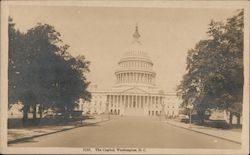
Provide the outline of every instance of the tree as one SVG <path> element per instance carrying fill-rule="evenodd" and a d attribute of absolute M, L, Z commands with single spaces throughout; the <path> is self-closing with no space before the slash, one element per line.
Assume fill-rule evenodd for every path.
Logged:
<path fill-rule="evenodd" d="M 19 31 L 15 29 L 15 23 L 14 25 L 13 20 L 10 16 L 9 18 L 9 25 L 8 29 L 9 37 L 9 48 L 8 71 L 8 86 L 9 94 L 8 92 L 9 98 L 9 103 L 10 108 L 13 102 L 14 103 L 18 101 L 18 97 L 21 95 L 18 93 L 22 92 L 18 89 L 22 89 L 18 86 L 17 87 L 18 84 L 16 79 L 19 79 L 20 69 L 22 65 L 20 60 L 23 59 L 23 55 L 21 54 L 23 50 L 24 36 L 25 35 L 19 32 Z"/>
<path fill-rule="evenodd" d="M 183 79 L 177 89 L 177 93 L 183 100 L 183 106 L 189 103 L 189 99 L 192 98 L 195 109 L 200 116 L 204 115 L 205 111 L 211 108 L 217 108 L 229 111 L 231 115 L 235 115 L 239 118 L 242 112 L 243 79 L 243 10 L 240 10 L 238 14 L 228 19 L 226 25 L 221 22 L 216 22 L 212 20 L 209 26 L 208 31 L 209 39 L 203 40 L 198 43 L 195 48 L 188 51 L 187 64 L 187 73 L 183 77 Z"/>
<path fill-rule="evenodd" d="M 89 84 L 84 76 L 89 70 L 89 66 L 90 62 L 85 60 L 84 56 L 72 57 L 68 51 L 69 46 L 63 43 L 60 37 L 60 33 L 55 30 L 55 28 L 47 24 L 39 24 L 28 30 L 26 34 L 23 34 L 24 37 L 16 41 L 24 42 L 21 44 L 19 43 L 22 50 L 18 50 L 19 48 L 10 39 L 10 53 L 9 62 L 15 62 L 15 65 L 19 66 L 18 69 L 9 63 L 10 67 L 16 69 L 9 69 L 9 76 L 11 80 L 9 82 L 9 87 L 15 87 L 15 90 L 11 89 L 9 91 L 9 98 L 13 98 L 17 96 L 16 98 L 10 100 L 10 104 L 11 104 L 20 99 L 24 105 L 23 113 L 24 112 L 23 118 L 26 120 L 28 111 L 31 107 L 33 110 L 33 119 L 36 119 L 36 108 L 38 104 L 42 107 L 41 109 L 51 108 L 58 109 L 66 114 L 66 113 L 74 109 L 79 98 L 83 98 L 88 101 L 91 97 L 90 93 L 86 90 Z M 10 25 L 9 35 L 12 36 L 13 25 Z M 17 69 L 19 78 L 14 75 Z M 21 57 L 17 57 L 17 55 L 21 55 Z"/>
<path fill-rule="evenodd" d="M 240 122 L 240 118 L 242 114 L 243 92 L 244 79 L 243 64 L 243 49 L 244 35 L 243 37 L 244 31 L 244 14 L 243 10 L 240 10 L 238 14 L 232 17 L 227 20 L 227 23 L 224 28 L 225 28 L 225 32 L 223 36 L 227 46 L 226 46 L 228 51 L 232 56 L 232 63 L 228 67 L 230 71 L 229 75 L 231 75 L 228 77 L 231 77 L 230 82 L 229 91 L 232 95 L 232 101 L 233 101 L 229 107 L 226 107 L 228 111 L 229 111 L 231 115 L 235 115 L 237 118 L 237 123 L 239 126 Z M 232 122 L 231 118 L 229 122 Z"/>

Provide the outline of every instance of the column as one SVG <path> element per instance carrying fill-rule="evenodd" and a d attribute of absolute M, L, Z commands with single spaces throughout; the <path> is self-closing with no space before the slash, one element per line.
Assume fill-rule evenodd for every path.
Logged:
<path fill-rule="evenodd" d="M 133 102 L 134 96 L 131 95 L 131 108 L 133 108 Z"/>
<path fill-rule="evenodd" d="M 120 100 L 120 107 L 122 108 L 124 104 L 124 102 L 123 95 L 120 95 L 121 99 Z"/>
<path fill-rule="evenodd" d="M 154 101 L 155 99 L 155 108 L 157 108 L 157 97 L 156 95 Z"/>
<path fill-rule="evenodd" d="M 141 83 L 140 77 L 142 76 L 140 75 L 142 74 L 138 73 L 138 82 Z"/>
<path fill-rule="evenodd" d="M 119 103 L 120 105 L 119 100 L 119 95 L 117 95 L 117 103 L 116 107 L 119 107 Z"/>
<path fill-rule="evenodd" d="M 133 108 L 134 100 L 134 96 L 132 94 L 131 96 L 131 108 Z"/>
<path fill-rule="evenodd" d="M 131 73 L 131 78 L 130 82 L 133 82 L 133 73 Z"/>
<path fill-rule="evenodd" d="M 133 73 L 133 82 L 136 82 L 135 77 L 136 79 L 135 74 L 135 73 Z"/>
<path fill-rule="evenodd" d="M 122 107 L 123 103 L 122 105 L 123 102 L 123 100 L 122 96 L 124 95 L 120 95 L 120 106 L 118 107 Z"/>
<path fill-rule="evenodd" d="M 140 96 L 137 95 L 137 108 L 140 108 Z"/>
<path fill-rule="evenodd" d="M 138 80 L 138 73 L 135 73 L 135 81 L 137 84 Z"/>
<path fill-rule="evenodd" d="M 141 96 L 141 108 L 143 108 L 144 100 L 144 96 Z"/>
<path fill-rule="evenodd" d="M 137 107 L 137 97 L 138 96 L 134 95 L 135 107 L 136 109 Z"/>
<path fill-rule="evenodd" d="M 128 109 L 130 106 L 130 95 L 127 96 L 128 102 Z"/>
<path fill-rule="evenodd" d="M 156 99 L 156 105 L 158 109 L 159 106 L 159 96 L 157 96 Z"/>
<path fill-rule="evenodd" d="M 152 100 L 153 108 L 155 108 L 155 96 L 152 96 Z"/>
<path fill-rule="evenodd" d="M 115 107 L 119 106 L 118 105 L 118 95 L 115 95 Z"/>
<path fill-rule="evenodd" d="M 111 104 L 110 107 L 113 107 L 113 96 L 112 94 L 110 100 Z"/>
<path fill-rule="evenodd" d="M 143 108 L 144 100 L 144 96 L 141 96 L 141 108 Z"/>
<path fill-rule="evenodd" d="M 131 73 L 131 82 L 134 82 L 134 75 L 135 74 Z"/>
<path fill-rule="evenodd" d="M 130 73 L 129 76 L 129 82 L 132 82 L 132 73 Z"/>
<path fill-rule="evenodd" d="M 134 73 L 134 81 L 136 84 L 137 80 L 137 73 Z"/>
<path fill-rule="evenodd" d="M 125 102 L 125 107 L 126 109 L 128 104 L 127 99 L 127 95 L 125 95 L 125 100 L 124 98 Z"/>
<path fill-rule="evenodd" d="M 155 95 L 153 101 L 154 99 L 153 103 L 154 101 L 154 109 L 156 106 L 156 97 Z"/>
<path fill-rule="evenodd" d="M 127 107 L 131 108 L 131 102 L 132 98 L 131 100 L 132 96 L 131 95 L 127 96 L 129 97 L 129 105 L 128 103 L 129 106 Z"/>
<path fill-rule="evenodd" d="M 148 96 L 148 107 L 150 110 L 151 106 L 151 96 Z"/>
<path fill-rule="evenodd" d="M 157 97 L 156 95 L 154 99 L 155 101 L 155 108 L 157 108 Z"/>
<path fill-rule="evenodd" d="M 137 96 L 133 95 L 132 101 L 132 105 L 133 109 L 136 102 L 136 97 Z M 136 107 L 136 106 L 135 105 L 135 107 Z"/>
<path fill-rule="evenodd" d="M 141 96 L 138 96 L 139 100 L 138 101 L 138 108 L 142 107 L 141 106 Z"/>
<path fill-rule="evenodd" d="M 126 95 L 126 99 L 127 109 L 129 106 L 129 97 L 130 96 Z"/>
<path fill-rule="evenodd" d="M 149 110 L 149 96 L 146 96 L 146 103 Z"/>
<path fill-rule="evenodd" d="M 125 102 L 126 96 L 125 95 L 121 95 L 124 97 L 122 97 L 122 101 L 123 105 L 122 103 L 124 109 L 125 107 Z"/>
<path fill-rule="evenodd" d="M 120 107 L 121 101 L 121 95 L 118 95 L 118 109 Z"/>
<path fill-rule="evenodd" d="M 134 95 L 134 99 L 133 104 L 135 104 L 135 108 L 137 108 L 137 95 Z"/>
<path fill-rule="evenodd" d="M 151 95 L 149 100 L 150 108 L 151 109 L 152 109 L 152 105 L 153 105 L 152 101 L 152 97 Z"/>

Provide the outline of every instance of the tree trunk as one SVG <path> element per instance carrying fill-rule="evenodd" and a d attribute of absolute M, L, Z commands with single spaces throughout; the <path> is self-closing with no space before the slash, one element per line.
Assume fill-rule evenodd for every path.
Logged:
<path fill-rule="evenodd" d="M 28 119 L 28 112 L 29 106 L 25 104 L 24 103 L 23 112 L 23 120 L 25 123 Z"/>
<path fill-rule="evenodd" d="M 36 121 L 36 113 L 37 113 L 36 109 L 36 105 L 35 103 L 32 107 L 33 111 L 33 121 Z"/>
<path fill-rule="evenodd" d="M 39 106 L 39 111 L 40 119 L 44 118 L 43 117 L 43 110 L 42 106 Z"/>
<path fill-rule="evenodd" d="M 229 121 L 230 127 L 232 125 L 233 113 L 231 112 L 229 112 Z"/>

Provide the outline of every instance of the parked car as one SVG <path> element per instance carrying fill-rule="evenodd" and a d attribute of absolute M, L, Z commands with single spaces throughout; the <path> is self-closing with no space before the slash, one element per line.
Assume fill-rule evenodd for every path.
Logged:
<path fill-rule="evenodd" d="M 187 115 L 182 114 L 178 115 L 178 120 L 181 122 L 188 123 L 189 121 L 189 116 Z"/>

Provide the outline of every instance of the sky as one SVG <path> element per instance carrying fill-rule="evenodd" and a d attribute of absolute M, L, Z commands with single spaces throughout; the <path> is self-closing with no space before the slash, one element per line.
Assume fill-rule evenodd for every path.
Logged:
<path fill-rule="evenodd" d="M 139 32 L 141 36 L 140 40 L 144 48 L 154 63 L 153 67 L 156 73 L 156 83 L 160 88 L 166 92 L 174 92 L 186 71 L 186 61 L 187 51 L 195 46 L 199 41 L 208 37 L 206 33 L 211 19 L 225 22 L 227 18 L 236 14 L 236 10 L 230 9 L 171 8 L 139 8 L 111 7 L 57 6 L 11 6 L 9 10 L 9 15 L 13 18 L 17 28 L 21 31 L 24 32 L 33 27 L 38 23 L 44 23 L 52 25 L 61 35 L 63 42 L 70 46 L 69 51 L 73 56 L 83 55 L 91 62 L 90 71 L 87 75 L 87 79 L 93 84 L 98 85 L 98 89 L 109 89 L 115 82 L 115 75 L 114 73 L 118 66 L 118 61 L 126 51 L 133 41 L 132 35 L 135 29 L 135 25 L 138 24 Z"/>

